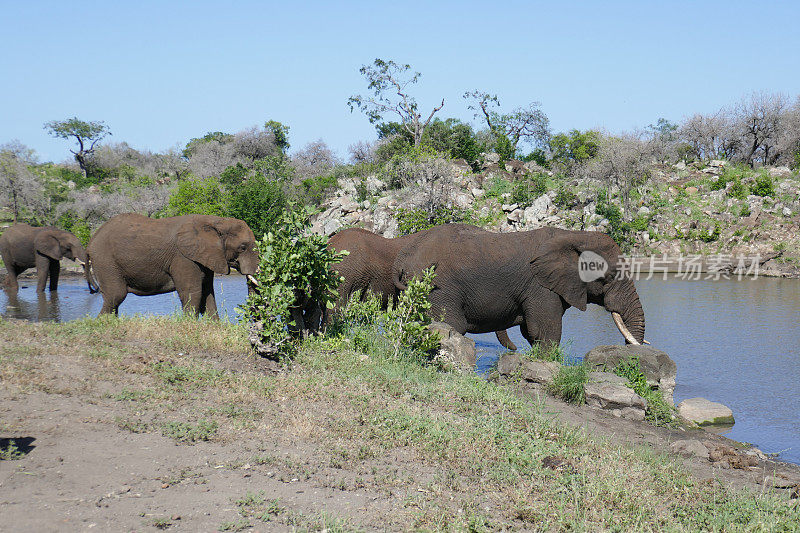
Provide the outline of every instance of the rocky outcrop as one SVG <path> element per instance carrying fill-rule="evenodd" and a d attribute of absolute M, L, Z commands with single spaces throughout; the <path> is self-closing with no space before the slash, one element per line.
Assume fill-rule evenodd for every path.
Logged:
<path fill-rule="evenodd" d="M 589 377 L 589 381 L 584 386 L 587 406 L 607 410 L 614 416 L 636 420 L 644 420 L 647 407 L 646 400 L 626 386 L 626 379 L 614 374 L 602 372 L 592 372 Z"/>
<path fill-rule="evenodd" d="M 674 405 L 673 395 L 676 384 L 677 367 L 675 363 L 665 352 L 648 346 L 624 345 L 597 346 L 586 354 L 585 361 L 594 369 L 603 369 L 612 372 L 620 362 L 627 362 L 634 358 L 638 359 L 641 368 L 650 386 L 658 389 L 662 394 L 666 402 L 670 405 Z"/>
<path fill-rule="evenodd" d="M 439 334 L 441 340 L 440 342 L 439 357 L 445 361 L 454 365 L 458 368 L 472 371 L 476 363 L 476 356 L 475 341 L 460 334 L 450 325 L 442 322 L 434 322 L 430 324 L 429 329 Z"/>
<path fill-rule="evenodd" d="M 547 385 L 552 384 L 559 370 L 560 366 L 557 362 L 525 359 L 516 353 L 508 352 L 499 357 L 496 369 L 499 375 L 507 379 L 520 379 L 526 382 L 542 385 Z"/>
<path fill-rule="evenodd" d="M 732 411 L 723 404 L 710 401 L 704 398 L 692 398 L 683 401 L 677 405 L 677 411 L 680 416 L 701 426 L 709 426 L 730 425 L 734 424 L 734 419 Z"/>

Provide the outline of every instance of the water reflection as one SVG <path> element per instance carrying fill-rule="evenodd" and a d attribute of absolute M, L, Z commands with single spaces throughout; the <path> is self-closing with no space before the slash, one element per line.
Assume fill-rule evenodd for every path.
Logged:
<path fill-rule="evenodd" d="M 35 302 L 24 298 L 19 298 L 19 292 L 11 290 L 5 289 L 6 297 L 6 307 L 3 316 L 6 318 L 12 318 L 28 320 L 47 321 L 61 321 L 59 296 L 57 291 L 40 293 L 32 292 L 35 296 Z"/>

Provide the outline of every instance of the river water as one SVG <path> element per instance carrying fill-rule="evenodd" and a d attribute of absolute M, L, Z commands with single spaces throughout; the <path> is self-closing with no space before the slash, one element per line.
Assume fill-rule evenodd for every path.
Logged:
<path fill-rule="evenodd" d="M 780 453 L 780 459 L 800 464 L 800 280 L 760 278 L 755 280 L 638 280 L 636 284 L 646 315 L 646 337 L 654 347 L 665 351 L 676 361 L 678 371 L 675 401 L 701 396 L 724 404 L 732 409 L 737 422 L 727 435 L 735 440 L 752 443 L 766 453 Z M 10 301 L 6 292 L 0 291 L 0 312 L 3 316 L 35 320 L 69 320 L 99 313 L 102 297 L 89 294 L 83 279 L 61 279 L 57 293 L 36 296 L 35 280 L 23 281 L 17 299 Z M 590 304 L 585 313 L 572 308 L 565 313 L 562 344 L 573 358 L 580 358 L 592 347 L 602 344 L 621 344 L 623 340 L 606 310 Z M 238 318 L 236 306 L 243 302 L 247 290 L 241 275 L 215 278 L 217 301 L 221 313 L 232 321 Z M 129 295 L 119 309 L 122 314 L 169 314 L 181 309 L 175 292 L 146 298 Z M 479 351 L 478 371 L 486 371 L 503 349 L 492 334 L 474 335 Z M 515 327 L 509 334 L 520 349 L 528 345 Z"/>

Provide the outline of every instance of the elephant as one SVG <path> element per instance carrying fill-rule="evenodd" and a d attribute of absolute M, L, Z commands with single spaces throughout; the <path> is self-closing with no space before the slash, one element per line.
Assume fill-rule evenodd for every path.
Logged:
<path fill-rule="evenodd" d="M 126 213 L 111 218 L 94 234 L 87 248 L 88 260 L 86 279 L 90 286 L 103 294 L 103 305 L 100 313 L 118 313 L 119 307 L 129 293 L 144 296 L 177 291 L 184 311 L 218 318 L 213 285 L 214 273 L 228 274 L 232 266 L 250 279 L 256 271 L 258 264 L 254 233 L 244 221 L 233 218 L 204 215 L 188 215 L 159 219 L 152 219 L 135 213 Z"/>
<path fill-rule="evenodd" d="M 362 298 L 369 290 L 380 297 L 383 309 L 387 307 L 390 299 L 396 303 L 398 292 L 392 277 L 395 260 L 399 252 L 421 238 L 425 237 L 430 229 L 412 234 L 395 238 L 388 238 L 360 228 L 349 228 L 338 232 L 329 239 L 328 247 L 338 251 L 346 250 L 350 252 L 333 268 L 345 279 L 338 288 L 339 298 L 335 307 L 344 306 L 353 294 L 360 293 Z M 499 342 L 509 350 L 516 350 L 516 346 L 509 338 L 505 330 L 498 330 L 496 334 Z M 464 232 L 486 232 L 474 226 L 459 224 L 452 226 L 461 228 Z M 327 310 L 323 310 L 323 323 L 326 324 L 330 315 Z"/>
<path fill-rule="evenodd" d="M 37 292 L 44 292 L 48 279 L 50 291 L 57 291 L 60 269 L 60 260 L 64 257 L 82 264 L 85 268 L 87 256 L 84 248 L 76 236 L 69 232 L 55 227 L 36 227 L 20 223 L 9 227 L 0 237 L 0 254 L 8 272 L 5 281 L 5 286 L 15 293 L 18 289 L 18 275 L 29 268 L 36 267 L 38 279 Z"/>
<path fill-rule="evenodd" d="M 483 333 L 520 325 L 522 334 L 530 342 L 560 344 L 563 314 L 571 305 L 585 312 L 587 303 L 602 305 L 609 311 L 628 344 L 644 343 L 645 318 L 642 306 L 632 280 L 620 268 L 620 250 L 611 237 L 603 233 L 545 228 L 525 232 L 503 233 L 465 231 L 457 225 L 444 225 L 429 230 L 427 234 L 399 252 L 393 266 L 393 282 L 400 291 L 404 289 L 408 279 L 431 266 L 435 267 L 435 287 L 430 296 L 433 314 L 443 314 L 444 320 L 460 333 Z"/>

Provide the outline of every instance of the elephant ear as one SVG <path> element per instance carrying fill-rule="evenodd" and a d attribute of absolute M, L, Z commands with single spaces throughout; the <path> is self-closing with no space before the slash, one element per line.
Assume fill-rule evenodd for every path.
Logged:
<path fill-rule="evenodd" d="M 558 294 L 570 305 L 585 312 L 587 304 L 587 290 L 586 283 L 582 281 L 579 272 L 579 258 L 581 250 L 573 235 L 565 235 L 547 241 L 537 250 L 531 263 L 536 281 L 544 287 Z"/>
<path fill-rule="evenodd" d="M 35 251 L 51 259 L 58 261 L 62 258 L 61 246 L 57 238 L 51 234 L 41 233 L 34 239 L 34 245 Z"/>
<path fill-rule="evenodd" d="M 177 234 L 177 246 L 182 255 L 189 259 L 202 265 L 219 274 L 229 274 L 230 270 L 226 257 L 222 237 L 212 224 L 199 220 L 190 220 L 182 225 Z"/>

